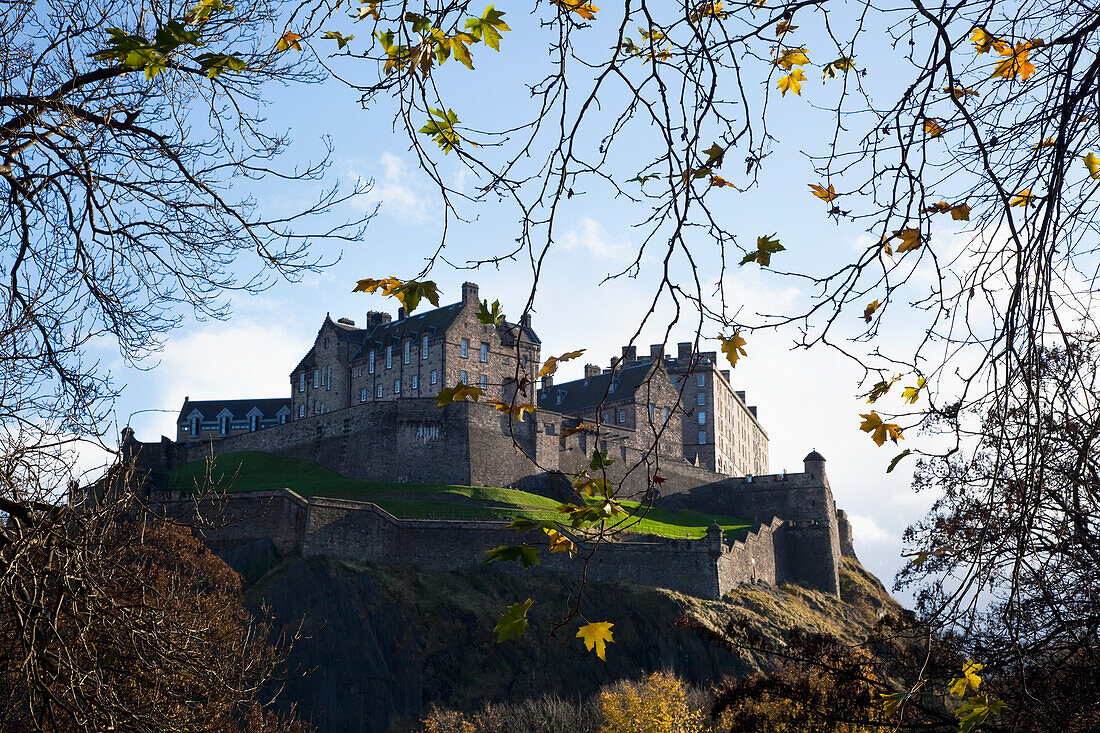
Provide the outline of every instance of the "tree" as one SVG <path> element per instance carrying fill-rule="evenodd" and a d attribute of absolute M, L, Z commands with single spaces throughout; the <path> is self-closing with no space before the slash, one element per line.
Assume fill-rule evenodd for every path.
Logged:
<path fill-rule="evenodd" d="M 231 291 L 258 291 L 277 277 L 292 279 L 326 264 L 308 248 L 312 237 L 355 238 L 367 217 L 312 233 L 305 222 L 363 190 L 324 189 L 304 211 L 263 211 L 251 187 L 263 179 L 316 185 L 328 160 L 279 170 L 275 162 L 290 140 L 261 116 L 266 82 L 310 82 L 320 77 L 275 30 L 279 2 L 79 0 L 16 0 L 0 7 L 5 46 L 0 58 L 0 346 L 0 655 L 6 730 L 289 730 L 266 712 L 263 686 L 271 680 L 277 656 L 267 649 L 263 625 L 249 631 L 231 572 L 179 532 L 151 522 L 127 488 L 81 508 L 63 506 L 74 477 L 72 447 L 82 440 L 113 449 L 109 418 L 117 387 L 87 353 L 94 344 L 113 343 L 127 363 L 142 364 L 188 308 L 197 317 L 225 317 Z"/>

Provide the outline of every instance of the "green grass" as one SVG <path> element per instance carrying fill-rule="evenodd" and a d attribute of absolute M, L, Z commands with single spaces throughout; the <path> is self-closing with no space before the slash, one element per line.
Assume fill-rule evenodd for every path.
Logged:
<path fill-rule="evenodd" d="M 347 478 L 313 461 L 258 452 L 241 452 L 216 457 L 209 469 L 210 483 L 219 491 L 270 490 L 288 488 L 304 496 L 335 498 L 372 502 L 399 518 L 474 519 L 508 520 L 517 517 L 539 520 L 561 520 L 558 501 L 532 493 L 506 488 L 363 481 Z M 747 522 L 733 517 L 689 511 L 676 512 L 652 507 L 643 518 L 631 517 L 621 520 L 624 530 L 668 537 L 699 538 L 704 536 L 707 527 L 715 521 L 723 528 L 727 542 L 742 535 L 750 526 Z M 168 476 L 173 489 L 195 489 L 207 485 L 208 462 L 202 459 L 174 469 Z M 623 501 L 624 507 L 636 509 L 639 502 Z"/>

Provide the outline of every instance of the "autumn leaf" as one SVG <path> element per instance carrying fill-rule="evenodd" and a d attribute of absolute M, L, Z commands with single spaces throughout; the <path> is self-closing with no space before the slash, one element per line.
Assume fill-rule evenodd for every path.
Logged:
<path fill-rule="evenodd" d="M 783 51 L 774 61 L 774 65 L 779 66 L 785 70 L 790 70 L 792 67 L 804 65 L 810 62 L 805 48 L 791 48 Z"/>
<path fill-rule="evenodd" d="M 704 165 L 707 167 L 720 167 L 724 159 L 725 149 L 719 143 L 715 142 L 711 147 L 703 151 L 708 156 Z"/>
<path fill-rule="evenodd" d="M 549 549 L 551 553 L 567 553 L 570 557 L 574 556 L 577 550 L 576 544 L 556 530 L 551 528 L 544 528 L 544 532 L 547 534 L 549 541 Z"/>
<path fill-rule="evenodd" d="M 878 300 L 874 300 L 866 307 L 863 315 L 865 322 L 870 323 L 874 314 L 880 306 L 880 302 Z"/>
<path fill-rule="evenodd" d="M 872 388 L 868 395 L 867 403 L 873 403 L 888 392 L 894 383 L 901 379 L 900 373 L 888 381 L 884 380 L 877 382 Z"/>
<path fill-rule="evenodd" d="M 966 696 L 969 690 L 971 689 L 977 692 L 981 683 L 981 678 L 977 673 L 983 669 L 984 665 L 970 660 L 965 663 L 963 667 L 963 675 L 953 680 L 950 687 L 950 692 L 957 697 L 961 698 Z"/>
<path fill-rule="evenodd" d="M 902 452 L 894 457 L 890 462 L 886 470 L 886 473 L 891 473 L 896 467 L 900 461 L 912 453 L 910 449 L 907 449 Z"/>
<path fill-rule="evenodd" d="M 940 201 L 929 206 L 921 210 L 921 213 L 937 214 L 942 213 L 950 213 L 953 220 L 957 220 L 969 221 L 970 207 L 966 204 L 949 204 L 944 201 Z"/>
<path fill-rule="evenodd" d="M 804 72 L 800 69 L 796 69 L 789 74 L 778 79 L 777 83 L 777 87 L 782 93 L 783 98 L 788 90 L 800 96 L 802 83 L 806 78 Z"/>
<path fill-rule="evenodd" d="M 775 32 L 777 36 L 781 36 L 798 28 L 799 26 L 791 25 L 790 21 L 781 21 L 776 25 Z"/>
<path fill-rule="evenodd" d="M 352 292 L 359 292 L 374 293 L 380 290 L 383 296 L 391 296 L 401 287 L 406 283 L 392 276 L 387 278 L 377 279 L 368 278 L 359 280 Z"/>
<path fill-rule="evenodd" d="M 1015 207 L 1026 207 L 1030 205 L 1033 205 L 1036 197 L 1031 194 L 1030 188 L 1019 191 L 1010 201 L 1010 206 Z"/>
<path fill-rule="evenodd" d="M 983 724 L 990 715 L 998 715 L 1007 707 L 1004 702 L 984 694 L 971 697 L 954 712 L 959 721 L 959 733 L 970 733 Z"/>
<path fill-rule="evenodd" d="M 480 305 L 477 316 L 479 321 L 486 325 L 500 326 L 506 321 L 505 314 L 501 311 L 499 300 L 495 300 L 490 307 L 487 300 L 483 300 Z"/>
<path fill-rule="evenodd" d="M 582 422 L 572 427 L 563 428 L 561 432 L 561 437 L 566 438 L 574 434 L 590 430 L 590 426 Z"/>
<path fill-rule="evenodd" d="M 1043 43 L 1039 41 L 1029 41 L 1017 44 L 1015 48 L 1007 47 L 1003 49 L 999 49 L 1002 59 L 998 64 L 991 77 L 1000 77 L 1011 80 L 1018 77 L 1022 80 L 1027 80 L 1035 73 L 1036 67 L 1027 59 L 1031 49 Z"/>
<path fill-rule="evenodd" d="M 602 660 L 605 660 L 605 644 L 613 642 L 611 629 L 614 624 L 607 622 L 593 622 L 585 625 L 579 628 L 576 636 L 584 641 L 586 648 L 590 651 L 595 650 L 596 655 Z"/>
<path fill-rule="evenodd" d="M 940 137 L 945 133 L 945 129 L 933 118 L 926 118 L 924 121 L 924 130 L 927 135 L 932 138 L 936 138 Z"/>
<path fill-rule="evenodd" d="M 502 19 L 504 12 L 495 10 L 493 5 L 489 5 L 485 10 L 481 18 L 471 18 L 466 21 L 465 28 L 476 41 L 481 41 L 494 50 L 499 51 L 499 43 L 502 38 L 501 31 L 511 31 L 510 27 Z"/>
<path fill-rule="evenodd" d="M 952 219 L 956 221 L 969 221 L 970 208 L 967 204 L 963 203 L 962 204 L 958 204 L 951 207 L 950 211 Z"/>
<path fill-rule="evenodd" d="M 841 57 L 830 62 L 824 66 L 822 74 L 823 83 L 827 79 L 832 78 L 836 78 L 840 72 L 846 72 L 854 68 L 854 60 L 848 57 Z"/>
<path fill-rule="evenodd" d="M 981 97 L 979 93 L 964 87 L 959 87 L 945 87 L 943 91 L 952 95 L 956 100 L 965 98 L 967 96 Z"/>
<path fill-rule="evenodd" d="M 299 42 L 302 36 L 291 31 L 287 31 L 278 41 L 275 48 L 279 51 L 284 51 L 291 49 L 301 51 L 302 49 Z"/>
<path fill-rule="evenodd" d="M 747 343 L 740 335 L 740 331 L 735 331 L 729 339 L 719 335 L 721 345 L 721 349 L 732 367 L 736 367 L 737 361 L 742 357 L 748 355 L 744 347 Z"/>
<path fill-rule="evenodd" d="M 902 241 L 897 247 L 897 252 L 901 253 L 919 248 L 921 243 L 921 237 L 920 230 L 916 228 L 906 228 L 906 229 L 895 231 L 893 235 Z"/>
<path fill-rule="evenodd" d="M 808 184 L 808 186 L 812 191 L 815 196 L 827 202 L 831 202 L 839 196 L 835 191 L 834 187 L 831 183 L 827 189 L 817 184 Z"/>
<path fill-rule="evenodd" d="M 713 187 L 729 187 L 739 191 L 742 190 L 734 184 L 717 175 L 712 175 L 710 179 L 710 185 Z"/>
<path fill-rule="evenodd" d="M 889 437 L 895 444 L 900 439 L 904 439 L 899 425 L 890 423 L 884 423 L 879 415 L 874 411 L 868 414 L 859 414 L 863 421 L 860 426 L 860 430 L 869 433 L 876 444 L 881 447 Z"/>
<path fill-rule="evenodd" d="M 1004 41 L 997 39 L 986 31 L 983 27 L 979 26 L 973 29 L 970 38 L 974 42 L 976 51 L 979 55 L 986 53 L 991 49 L 1001 52 L 1005 49 L 1010 48 L 1009 44 Z"/>
<path fill-rule="evenodd" d="M 485 391 L 477 387 L 470 386 L 459 382 L 452 388 L 445 388 L 440 390 L 437 396 L 437 406 L 444 406 L 453 402 L 461 402 L 468 399 L 474 402 L 478 402 L 480 398 L 485 395 Z"/>
<path fill-rule="evenodd" d="M 443 150 L 446 155 L 452 150 L 460 145 L 460 138 L 453 126 L 460 121 L 455 113 L 449 109 L 445 111 L 432 108 L 427 124 L 419 129 L 419 133 L 431 135 L 433 139 Z"/>
<path fill-rule="evenodd" d="M 901 705 L 908 696 L 907 693 L 901 692 L 888 694 L 882 693 L 879 694 L 880 702 L 886 715 L 891 716 L 897 713 Z"/>
<path fill-rule="evenodd" d="M 354 39 L 354 35 L 344 36 L 339 32 L 335 31 L 326 31 L 323 36 L 324 39 L 332 40 L 336 40 L 338 45 L 338 50 L 344 48 L 350 41 Z"/>
<path fill-rule="evenodd" d="M 536 409 L 536 405 L 529 403 L 521 403 L 513 404 L 490 398 L 486 400 L 488 404 L 492 404 L 495 410 L 508 414 L 511 423 L 522 422 L 525 414 L 533 414 Z"/>
<path fill-rule="evenodd" d="M 554 0 L 555 3 L 567 11 L 576 13 L 586 20 L 594 20 L 594 14 L 600 10 L 591 3 L 583 0 Z"/>
<path fill-rule="evenodd" d="M 510 546 L 504 545 L 484 551 L 487 556 L 481 563 L 485 565 L 500 561 L 504 562 L 517 561 L 521 563 L 522 567 L 527 568 L 540 564 L 537 548 L 524 544 L 517 546 Z"/>
<path fill-rule="evenodd" d="M 579 357 L 584 353 L 585 349 L 575 351 L 571 351 L 556 357 L 552 356 L 547 359 L 536 375 L 536 379 L 555 374 L 559 363 L 571 360 Z"/>
<path fill-rule="evenodd" d="M 1100 158 L 1095 153 L 1090 152 L 1082 158 L 1082 159 L 1089 172 L 1090 177 L 1094 179 L 1100 179 Z"/>
<path fill-rule="evenodd" d="M 1032 146 L 1032 149 L 1040 149 L 1044 147 L 1051 147 L 1056 145 L 1055 137 L 1047 137 L 1047 138 Z"/>
<path fill-rule="evenodd" d="M 526 615 L 534 601 L 530 598 L 523 602 L 508 606 L 506 613 L 501 616 L 493 630 L 498 636 L 497 642 L 501 643 L 511 638 L 522 638 L 528 627 L 528 621 Z"/>
<path fill-rule="evenodd" d="M 779 240 L 775 239 L 775 232 L 771 235 L 757 238 L 757 250 L 746 255 L 740 262 L 741 266 L 754 261 L 758 263 L 761 267 L 770 266 L 771 255 L 777 252 L 784 251 L 785 247 L 780 244 Z"/>
<path fill-rule="evenodd" d="M 910 404 L 915 404 L 919 398 L 920 392 L 925 386 L 926 382 L 925 378 L 918 378 L 917 385 L 918 386 L 906 388 L 903 392 L 903 401 Z"/>

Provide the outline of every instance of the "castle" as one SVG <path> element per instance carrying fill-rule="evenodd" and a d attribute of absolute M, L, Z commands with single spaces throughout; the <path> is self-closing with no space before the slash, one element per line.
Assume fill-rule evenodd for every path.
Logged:
<path fill-rule="evenodd" d="M 586 364 L 584 379 L 558 384 L 547 378 L 535 391 L 541 344 L 529 320 L 490 326 L 478 320 L 478 286 L 466 282 L 459 302 L 412 316 L 371 312 L 363 329 L 349 319 L 325 319 L 310 349 L 290 373 L 290 399 L 185 401 L 178 420 L 176 438 L 145 445 L 126 432 L 123 448 L 155 486 L 165 489 L 168 469 L 215 454 L 260 451 L 312 459 L 346 476 L 368 480 L 483 486 L 509 486 L 561 498 L 572 495 L 569 477 L 586 467 L 597 449 L 614 459 L 606 477 L 637 497 L 650 493 L 659 505 L 741 517 L 755 522 L 747 536 L 727 544 L 716 526 L 701 540 L 674 540 L 638 535 L 603 544 L 589 568 L 587 577 L 653 584 L 715 598 L 739 583 L 796 581 L 838 595 L 840 557 L 853 554 L 850 529 L 843 512 L 836 509 L 821 455 L 811 452 L 801 474 L 767 475 L 767 436 L 742 393 L 730 388 L 728 372 L 717 369 L 715 353 L 693 353 L 691 344 L 679 344 L 677 357 L 666 357 L 657 345 L 642 359 L 629 347 L 605 369 Z M 231 493 L 219 511 L 235 519 L 207 538 L 216 545 L 270 539 L 279 550 L 448 569 L 476 564 L 488 548 L 520 541 L 499 522 L 396 519 L 372 504 L 304 497 L 285 491 Z M 461 383 L 479 386 L 496 399 L 536 402 L 534 413 L 518 423 L 485 402 L 435 403 L 439 389 Z M 196 510 L 188 492 L 159 491 L 164 512 L 179 516 Z M 559 556 L 545 559 L 543 569 L 569 571 L 571 566 Z"/>

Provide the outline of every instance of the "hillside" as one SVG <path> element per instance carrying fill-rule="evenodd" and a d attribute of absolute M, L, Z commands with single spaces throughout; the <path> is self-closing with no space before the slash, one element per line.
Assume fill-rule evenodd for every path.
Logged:
<path fill-rule="evenodd" d="M 313 461 L 258 452 L 238 452 L 215 457 L 212 461 L 195 461 L 174 469 L 168 477 L 172 489 L 192 489 L 209 485 L 217 491 L 243 491 L 288 488 L 304 496 L 348 499 L 374 503 L 399 518 L 464 519 L 509 519 L 520 517 L 540 520 L 561 519 L 557 501 L 537 494 L 506 488 L 361 481 L 347 478 Z M 749 523 L 739 518 L 687 510 L 673 511 L 651 507 L 640 517 L 631 517 L 619 520 L 622 530 L 673 538 L 701 538 L 712 523 L 717 522 L 726 533 L 727 541 L 731 541 L 749 528 Z M 623 501 L 623 505 L 631 509 L 639 507 L 637 502 Z"/>
<path fill-rule="evenodd" d="M 609 646 L 606 663 L 596 660 L 567 630 L 553 636 L 551 623 L 561 615 L 571 586 L 566 578 L 512 574 L 488 566 L 452 574 L 324 559 L 279 558 L 269 542 L 257 542 L 226 555 L 247 580 L 246 599 L 253 610 L 263 609 L 286 629 L 301 626 L 306 637 L 294 648 L 290 666 L 307 674 L 288 685 L 284 700 L 318 722 L 321 733 L 399 730 L 433 702 L 467 710 L 491 701 L 516 700 L 551 692 L 567 697 L 592 695 L 602 684 L 668 668 L 697 685 L 767 667 L 771 660 L 739 655 L 678 622 L 683 619 L 717 632 L 731 623 L 744 624 L 764 635 L 781 639 L 794 625 L 831 632 L 849 640 L 862 637 L 883 611 L 899 609 L 877 580 L 852 560 L 846 560 L 842 574 L 843 600 L 793 585 L 741 587 L 720 601 L 706 601 L 663 590 L 620 584 L 589 584 L 582 609 L 586 617 L 614 622 L 615 645 Z M 532 597 L 531 629 L 523 639 L 497 645 L 492 628 L 506 605 Z"/>

